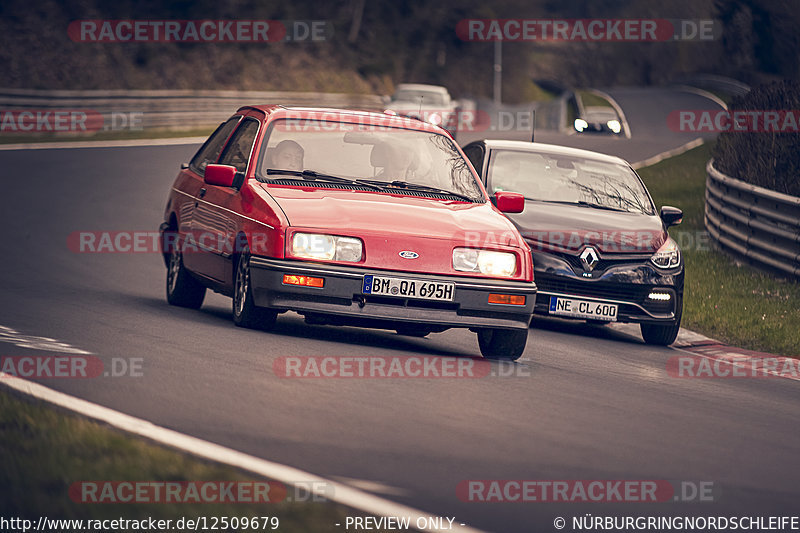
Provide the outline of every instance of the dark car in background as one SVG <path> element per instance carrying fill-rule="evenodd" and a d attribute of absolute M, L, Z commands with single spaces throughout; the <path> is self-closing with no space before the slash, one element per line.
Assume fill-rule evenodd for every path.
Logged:
<path fill-rule="evenodd" d="M 532 249 L 535 277 L 539 292 L 535 308 L 536 314 L 587 320 L 594 323 L 623 322 L 640 323 L 643 339 L 650 344 L 669 345 L 674 341 L 680 328 L 684 285 L 684 265 L 679 247 L 667 232 L 668 227 L 681 223 L 682 211 L 666 205 L 658 212 L 642 181 L 628 163 L 619 158 L 585 150 L 537 143 L 514 141 L 482 140 L 468 144 L 463 150 L 479 174 L 491 197 L 502 191 L 518 192 L 525 196 L 525 208 L 520 214 L 506 214 L 520 231 Z"/>

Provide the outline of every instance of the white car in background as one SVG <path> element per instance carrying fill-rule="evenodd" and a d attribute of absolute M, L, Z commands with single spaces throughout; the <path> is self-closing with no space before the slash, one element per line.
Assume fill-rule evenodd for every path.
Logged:
<path fill-rule="evenodd" d="M 454 136 L 457 130 L 458 120 L 458 107 L 446 87 L 434 85 L 405 83 L 397 85 L 395 92 L 387 102 L 387 111 L 391 111 L 403 116 L 414 118 L 440 126 Z"/>
<path fill-rule="evenodd" d="M 615 110 L 611 107 L 597 106 L 591 106 L 585 108 L 582 116 L 575 119 L 574 124 L 574 128 L 578 133 L 591 132 L 597 132 L 612 133 L 616 135 L 622 133 L 622 126 L 620 118 Z"/>

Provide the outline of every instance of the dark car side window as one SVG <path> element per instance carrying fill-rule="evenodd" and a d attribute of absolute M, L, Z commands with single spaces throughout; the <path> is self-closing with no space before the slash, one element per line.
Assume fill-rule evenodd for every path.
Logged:
<path fill-rule="evenodd" d="M 234 166 L 238 172 L 242 172 L 246 171 L 250 155 L 260 124 L 258 120 L 248 118 L 243 121 L 231 138 L 218 162 L 221 164 Z"/>
<path fill-rule="evenodd" d="M 237 115 L 220 125 L 204 144 L 192 159 L 190 163 L 190 168 L 201 176 L 204 175 L 205 169 L 208 164 L 216 162 L 225 144 L 231 133 L 242 117 Z"/>
<path fill-rule="evenodd" d="M 482 170 L 483 154 L 483 150 L 481 146 L 472 146 L 465 149 L 465 154 L 475 169 L 479 176 L 481 176 Z"/>

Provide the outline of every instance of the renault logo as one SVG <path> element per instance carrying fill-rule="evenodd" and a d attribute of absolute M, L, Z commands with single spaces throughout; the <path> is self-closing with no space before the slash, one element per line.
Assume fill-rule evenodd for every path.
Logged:
<path fill-rule="evenodd" d="M 589 271 L 593 270 L 594 266 L 599 262 L 599 257 L 597 251 L 592 247 L 588 247 L 581 253 L 580 258 L 581 262 L 586 270 Z"/>

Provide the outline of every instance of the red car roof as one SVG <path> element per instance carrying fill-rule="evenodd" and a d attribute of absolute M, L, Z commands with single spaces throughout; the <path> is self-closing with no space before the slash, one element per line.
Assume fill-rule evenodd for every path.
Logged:
<path fill-rule="evenodd" d="M 424 121 L 407 117 L 391 114 L 366 111 L 331 108 L 291 107 L 272 104 L 266 105 L 253 105 L 240 107 L 239 112 L 252 109 L 258 110 L 277 119 L 282 118 L 317 120 L 330 120 L 334 121 L 411 129 L 433 133 L 447 134 L 446 131 L 437 126 Z"/>

